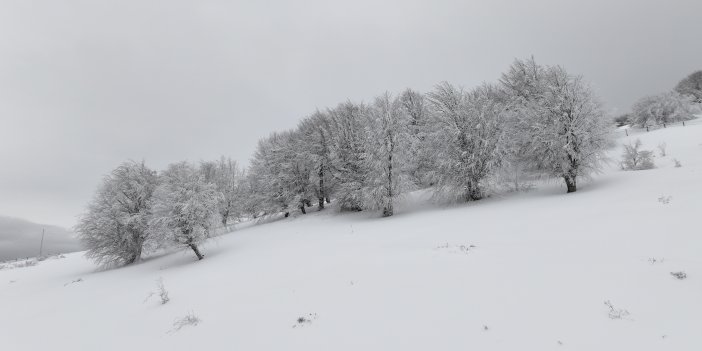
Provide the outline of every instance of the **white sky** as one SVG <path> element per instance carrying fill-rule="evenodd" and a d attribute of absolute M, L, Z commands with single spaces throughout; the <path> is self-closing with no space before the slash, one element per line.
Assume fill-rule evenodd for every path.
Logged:
<path fill-rule="evenodd" d="M 125 159 L 143 160 L 159 170 L 171 161 L 212 159 L 224 154 L 246 163 L 259 138 L 275 130 L 290 128 L 308 113 L 346 100 L 365 101 L 387 90 L 396 92 L 408 87 L 426 91 L 443 79 L 469 87 L 484 81 L 495 81 L 514 59 L 533 55 L 542 64 L 560 64 L 590 81 L 609 108 L 626 111 L 637 98 L 671 89 L 685 75 L 702 68 L 702 0 L 548 1 L 341 1 L 232 1 L 68 0 L 60 1 L 0 0 L 0 214 L 71 227 L 103 176 Z"/>

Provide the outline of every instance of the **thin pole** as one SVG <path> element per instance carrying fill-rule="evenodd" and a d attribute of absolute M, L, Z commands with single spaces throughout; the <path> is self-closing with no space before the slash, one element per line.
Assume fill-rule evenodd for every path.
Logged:
<path fill-rule="evenodd" d="M 40 251 L 39 255 L 41 258 L 43 251 L 43 244 L 45 232 L 45 230 L 43 227 L 42 232 L 42 236 L 40 246 Z"/>

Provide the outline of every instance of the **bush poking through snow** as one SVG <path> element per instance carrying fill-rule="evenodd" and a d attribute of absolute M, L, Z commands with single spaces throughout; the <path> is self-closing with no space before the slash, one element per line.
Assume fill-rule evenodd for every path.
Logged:
<path fill-rule="evenodd" d="M 193 311 L 189 311 L 187 315 L 185 317 L 178 319 L 176 319 L 170 332 L 172 333 L 178 331 L 182 328 L 186 326 L 197 326 L 201 321 L 194 313 Z"/>
<path fill-rule="evenodd" d="M 475 248 L 476 248 L 476 246 L 472 244 L 468 245 L 464 244 L 458 245 L 450 245 L 448 242 L 444 244 L 436 247 L 437 250 L 445 250 L 450 253 L 460 253 L 467 254 Z"/>
<path fill-rule="evenodd" d="M 653 160 L 654 155 L 652 151 L 648 150 L 640 150 L 642 143 L 638 138 L 634 144 L 624 145 L 624 151 L 622 158 L 621 166 L 623 170 L 642 170 L 651 169 L 655 167 Z"/>
<path fill-rule="evenodd" d="M 676 168 L 678 168 L 682 167 L 682 166 L 679 160 L 675 159 L 674 158 L 674 163 Z"/>
<path fill-rule="evenodd" d="M 669 204 L 672 198 L 672 196 L 662 196 L 658 198 L 658 202 L 659 202 L 663 204 Z"/>
<path fill-rule="evenodd" d="M 625 319 L 630 314 L 627 310 L 618 308 L 615 308 L 612 303 L 608 300 L 607 300 L 603 303 L 610 309 L 608 313 L 609 318 L 612 319 Z"/>
<path fill-rule="evenodd" d="M 658 144 L 657 149 L 658 147 L 659 153 L 659 154 L 661 157 L 665 157 L 666 155 L 666 146 L 667 146 L 665 142 Z"/>
<path fill-rule="evenodd" d="M 157 280 L 157 291 L 153 292 L 150 293 L 147 297 L 144 302 L 145 302 L 155 295 L 158 295 L 160 299 L 160 303 L 163 305 L 169 302 L 170 300 L 168 292 L 165 288 L 162 277 Z"/>
<path fill-rule="evenodd" d="M 82 278 L 78 278 L 78 279 L 72 281 L 64 284 L 64 287 L 72 284 L 82 282 L 83 280 Z"/>
<path fill-rule="evenodd" d="M 310 313 L 306 316 L 302 316 L 298 318 L 297 317 L 296 324 L 291 327 L 295 328 L 298 327 L 302 327 L 307 324 L 311 324 L 313 320 L 317 319 L 317 314 L 315 313 Z"/>
<path fill-rule="evenodd" d="M 652 258 L 647 259 L 649 260 L 647 261 L 652 264 L 652 265 L 658 263 L 662 263 L 664 262 L 664 258 L 658 259 L 652 257 Z"/>
<path fill-rule="evenodd" d="M 671 272 L 670 274 L 674 277 L 679 280 L 683 280 L 687 278 L 687 276 L 685 272 L 683 271 L 680 271 L 676 272 Z"/>

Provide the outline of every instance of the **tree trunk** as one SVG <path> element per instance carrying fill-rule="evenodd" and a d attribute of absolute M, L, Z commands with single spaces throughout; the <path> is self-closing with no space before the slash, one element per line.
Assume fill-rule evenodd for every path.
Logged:
<path fill-rule="evenodd" d="M 393 172 L 393 150 L 394 148 L 392 142 L 390 142 L 390 151 L 388 157 L 388 175 L 387 179 L 388 183 L 387 192 L 388 200 L 387 198 L 387 203 L 383 210 L 383 217 L 388 217 L 393 215 Z"/>
<path fill-rule="evenodd" d="M 287 218 L 289 217 L 289 212 L 285 212 L 284 217 Z"/>
<path fill-rule="evenodd" d="M 196 255 L 198 259 L 198 260 L 202 260 L 204 257 L 205 256 L 201 254 L 196 244 L 192 243 L 191 243 L 187 245 L 193 250 Z"/>
<path fill-rule="evenodd" d="M 576 192 L 577 188 L 576 187 L 576 178 L 571 176 L 565 176 L 564 179 L 567 186 L 567 193 L 569 193 Z"/>
<path fill-rule="evenodd" d="M 138 242 L 134 248 L 134 252 L 133 253 L 126 262 L 126 264 L 130 264 L 139 262 L 142 252 L 144 239 L 139 236 L 138 236 L 134 239 Z"/>
<path fill-rule="evenodd" d="M 304 203 L 300 205 L 300 209 L 302 213 L 302 214 L 306 214 L 305 206 Z"/>
<path fill-rule="evenodd" d="M 466 201 L 476 201 L 482 199 L 482 192 L 478 185 L 476 185 L 472 182 L 470 182 L 467 186 L 465 195 Z"/>
<path fill-rule="evenodd" d="M 324 173 L 323 164 L 321 164 L 318 172 L 319 182 L 319 189 L 318 206 L 319 210 L 325 209 L 324 208 L 324 199 L 325 195 L 324 182 Z"/>
<path fill-rule="evenodd" d="M 226 228 L 227 227 L 228 215 L 229 217 L 229 212 L 228 210 L 223 213 L 222 215 L 222 219 L 221 221 L 224 227 Z"/>
<path fill-rule="evenodd" d="M 393 212 L 393 207 L 392 203 L 389 203 L 383 210 L 383 217 L 387 217 L 392 216 L 394 211 Z"/>

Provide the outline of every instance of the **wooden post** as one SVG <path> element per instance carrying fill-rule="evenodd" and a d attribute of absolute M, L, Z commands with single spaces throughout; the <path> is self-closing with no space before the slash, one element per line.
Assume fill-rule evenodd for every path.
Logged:
<path fill-rule="evenodd" d="M 682 121 L 682 125 L 685 126 L 685 121 Z"/>
<path fill-rule="evenodd" d="M 42 235 L 41 239 L 40 248 L 39 257 L 42 257 L 43 249 L 43 244 L 45 232 L 45 230 L 43 227 L 42 231 Z"/>
<path fill-rule="evenodd" d="M 646 127 L 648 133 L 649 129 L 649 126 L 648 125 Z"/>
<path fill-rule="evenodd" d="M 628 131 L 629 130 L 625 129 L 626 136 L 628 136 Z"/>

